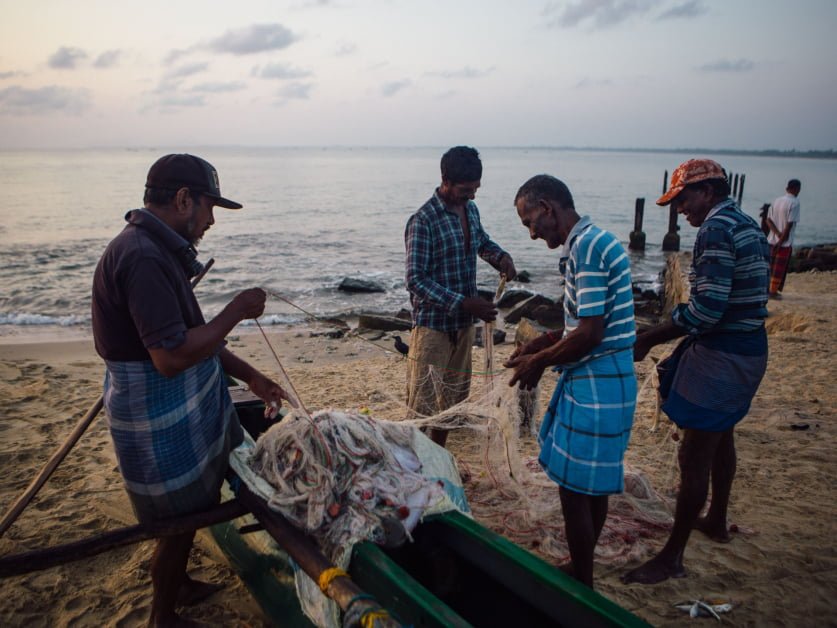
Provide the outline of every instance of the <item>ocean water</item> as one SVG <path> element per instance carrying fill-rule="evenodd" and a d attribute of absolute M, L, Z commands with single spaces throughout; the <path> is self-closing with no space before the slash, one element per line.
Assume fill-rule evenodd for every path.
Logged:
<path fill-rule="evenodd" d="M 96 262 L 110 239 L 123 228 L 125 211 L 140 206 L 148 166 L 162 154 L 179 151 L 198 154 L 217 166 L 224 195 L 246 205 L 240 212 L 216 208 L 216 222 L 199 247 L 201 260 L 215 258 L 215 265 L 196 291 L 206 314 L 211 317 L 241 289 L 261 285 L 315 315 L 349 317 L 364 311 L 394 312 L 410 303 L 404 284 L 404 227 L 409 216 L 430 197 L 439 182 L 439 159 L 446 148 L 282 148 L 180 147 L 172 149 L 107 149 L 0 152 L 0 338 L 18 335 L 38 327 L 60 326 L 69 332 L 89 330 L 90 287 Z M 564 180 L 572 191 L 580 214 L 589 214 L 597 224 L 615 233 L 626 245 L 633 226 L 635 198 L 645 197 L 646 252 L 631 252 L 634 281 L 652 282 L 665 262 L 660 246 L 668 225 L 668 210 L 653 204 L 661 192 L 664 170 L 671 171 L 691 154 L 526 148 L 480 148 L 485 172 L 477 198 L 484 229 L 513 256 L 518 269 L 530 272 L 533 281 L 524 287 L 554 297 L 558 295 L 557 253 L 530 239 L 511 204 L 517 188 L 531 175 L 548 172 Z M 802 216 L 795 244 L 837 242 L 837 161 L 727 155 L 716 157 L 730 172 L 746 174 L 742 207 L 755 218 L 761 205 L 781 195 L 789 177 L 802 180 Z M 279 299 L 270 298 L 262 323 L 282 325 L 302 322 L 306 315 Z M 336 290 L 343 277 L 367 278 L 385 285 L 385 293 L 354 295 Z M 494 291 L 499 277 L 486 263 L 479 262 L 479 286 Z M 681 250 L 692 249 L 695 230 L 680 219 Z"/>

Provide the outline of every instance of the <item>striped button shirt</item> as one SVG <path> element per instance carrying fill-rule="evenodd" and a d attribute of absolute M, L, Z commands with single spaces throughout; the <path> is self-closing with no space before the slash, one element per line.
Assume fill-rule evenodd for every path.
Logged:
<path fill-rule="evenodd" d="M 690 273 L 691 290 L 688 303 L 679 306 L 672 312 L 672 322 L 692 334 L 702 334 L 710 332 L 751 331 L 761 328 L 767 315 L 767 298 L 769 279 L 769 247 L 764 235 L 755 221 L 740 210 L 733 199 L 729 198 L 711 210 L 696 236 Z"/>
<path fill-rule="evenodd" d="M 461 311 L 462 301 L 467 297 L 477 296 L 476 272 L 476 255 L 497 267 L 505 251 L 492 241 L 482 227 L 477 206 L 472 200 L 467 203 L 466 210 L 470 235 L 470 249 L 465 251 L 465 240 L 459 217 L 447 208 L 437 191 L 408 221 L 405 232 L 406 258 L 406 285 L 411 297 L 413 325 L 426 327 L 443 332 L 455 331 L 470 326 L 474 321 L 473 317 Z"/>
<path fill-rule="evenodd" d="M 632 348 L 635 338 L 634 307 L 629 259 L 622 245 L 614 235 L 597 227 L 586 215 L 578 221 L 569 234 L 564 250 L 568 255 L 561 260 L 565 279 L 564 309 L 565 315 L 565 336 L 578 328 L 580 317 L 603 316 L 605 328 L 602 342 L 592 350 L 586 360 L 606 353 Z"/>

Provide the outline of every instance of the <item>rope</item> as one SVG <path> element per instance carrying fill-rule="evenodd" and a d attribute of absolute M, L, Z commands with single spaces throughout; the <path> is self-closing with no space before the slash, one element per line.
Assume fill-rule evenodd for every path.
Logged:
<path fill-rule="evenodd" d="M 361 618 L 360 623 L 363 628 L 374 628 L 376 621 L 391 618 L 390 614 L 384 609 L 374 610 L 365 613 Z"/>
<path fill-rule="evenodd" d="M 280 369 L 285 381 L 291 390 L 298 404 L 300 409 L 308 420 L 311 421 L 311 416 L 304 404 L 298 392 L 294 386 L 290 378 L 284 368 L 276 352 L 271 344 L 258 320 L 259 319 L 254 319 L 257 326 L 265 342 L 270 350 Z"/>
<path fill-rule="evenodd" d="M 318 577 L 318 585 L 323 593 L 326 593 L 333 580 L 339 577 L 349 577 L 349 574 L 345 570 L 338 567 L 331 567 L 324 570 Z"/>

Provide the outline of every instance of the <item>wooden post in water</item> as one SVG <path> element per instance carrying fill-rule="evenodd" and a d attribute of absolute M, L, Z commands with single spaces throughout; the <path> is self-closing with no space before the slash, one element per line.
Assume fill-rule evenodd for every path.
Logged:
<path fill-rule="evenodd" d="M 662 251 L 679 251 L 679 234 L 676 232 L 680 229 L 677 224 L 677 212 L 669 204 L 669 223 L 668 232 L 664 237 L 662 245 Z M 662 193 L 665 194 L 668 180 L 668 171 L 665 169 L 663 180 Z"/>
<path fill-rule="evenodd" d="M 679 227 L 677 224 L 677 212 L 671 204 L 669 206 L 669 221 L 668 232 L 664 237 L 662 245 L 662 251 L 679 251 L 680 238 L 678 233 Z"/>
<path fill-rule="evenodd" d="M 733 177 L 732 195 L 734 199 L 737 195 L 738 191 L 739 180 L 739 176 L 736 172 Z"/>
<path fill-rule="evenodd" d="M 643 198 L 637 198 L 635 204 L 635 219 L 634 230 L 630 233 L 629 240 L 629 248 L 633 250 L 645 250 L 646 236 L 642 230 L 645 199 Z"/>
<path fill-rule="evenodd" d="M 737 198 L 738 205 L 740 206 L 742 201 L 743 193 L 745 178 L 746 174 L 741 174 L 740 182 L 739 184 Z"/>

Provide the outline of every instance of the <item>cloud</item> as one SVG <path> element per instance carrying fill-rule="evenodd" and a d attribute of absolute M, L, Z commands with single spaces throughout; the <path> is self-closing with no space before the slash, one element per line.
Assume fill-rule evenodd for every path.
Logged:
<path fill-rule="evenodd" d="M 310 92 L 313 87 L 313 83 L 306 83 L 294 82 L 284 86 L 278 90 L 277 95 L 284 100 L 296 99 L 307 100 L 310 96 Z"/>
<path fill-rule="evenodd" d="M 402 90 L 411 85 L 411 81 L 408 79 L 386 82 L 381 88 L 381 92 L 384 97 L 389 97 L 393 96 Z"/>
<path fill-rule="evenodd" d="M 425 73 L 429 76 L 433 76 L 448 79 L 472 79 L 484 77 L 490 74 L 495 70 L 495 66 L 482 70 L 477 69 L 466 66 L 463 68 L 458 70 L 431 72 Z"/>
<path fill-rule="evenodd" d="M 613 81 L 610 79 L 593 79 L 588 77 L 584 77 L 577 82 L 575 86 L 577 88 L 584 89 L 582 88 L 603 87 L 607 87 L 613 85 Z"/>
<path fill-rule="evenodd" d="M 23 76 L 23 73 L 18 71 L 6 71 L 4 72 L 0 72 L 0 80 L 8 79 L 11 78 L 19 76 Z"/>
<path fill-rule="evenodd" d="M 708 12 L 708 8 L 704 5 L 702 0 L 686 0 L 686 1 L 676 5 L 666 10 L 658 16 L 658 20 L 674 19 L 698 17 Z"/>
<path fill-rule="evenodd" d="M 244 55 L 287 48 L 299 38 L 283 25 L 278 24 L 257 24 L 235 30 L 230 30 L 220 37 L 213 40 L 209 43 L 209 48 L 215 52 L 226 53 L 237 55 Z"/>
<path fill-rule="evenodd" d="M 261 68 L 255 67 L 252 74 L 261 78 L 270 79 L 295 79 L 308 77 L 312 75 L 311 71 L 291 67 L 291 66 L 282 63 L 266 64 Z"/>
<path fill-rule="evenodd" d="M 0 90 L 0 113 L 15 115 L 35 115 L 62 112 L 73 114 L 80 114 L 89 108 L 91 103 L 89 90 L 81 88 L 73 89 L 54 85 L 35 89 L 30 89 L 19 86 L 13 86 Z"/>
<path fill-rule="evenodd" d="M 109 68 L 114 66 L 118 60 L 122 51 L 114 49 L 115 50 L 109 50 L 99 54 L 95 60 L 93 65 L 98 68 Z"/>
<path fill-rule="evenodd" d="M 591 22 L 594 29 L 611 27 L 624 22 L 637 15 L 645 14 L 654 6 L 658 4 L 660 0 L 579 0 L 568 5 L 549 4 L 542 12 L 543 16 L 549 18 L 547 26 L 552 27 L 557 26 L 565 28 L 573 28 L 586 21 Z M 561 7 L 564 9 L 557 17 L 551 18 Z"/>
<path fill-rule="evenodd" d="M 188 91 L 192 92 L 207 93 L 224 93 L 240 91 L 246 87 L 245 83 L 238 81 L 231 82 L 212 82 L 202 83 L 191 87 Z"/>
<path fill-rule="evenodd" d="M 346 42 L 339 45 L 335 52 L 335 56 L 348 56 L 356 53 L 358 49 L 356 44 L 350 42 Z"/>
<path fill-rule="evenodd" d="M 723 59 L 697 67 L 698 71 L 711 73 L 740 73 L 752 71 L 755 66 L 754 62 L 748 59 L 742 58 L 735 60 L 731 60 Z"/>
<path fill-rule="evenodd" d="M 74 69 L 79 61 L 87 58 L 87 53 L 79 48 L 61 47 L 49 57 L 48 62 L 49 67 L 56 69 Z"/>
<path fill-rule="evenodd" d="M 166 79 L 181 78 L 194 75 L 204 71 L 208 68 L 208 63 L 204 62 L 197 62 L 178 67 L 166 73 Z"/>
<path fill-rule="evenodd" d="M 165 65 L 171 65 L 178 61 L 179 59 L 193 51 L 194 47 L 183 49 L 173 49 L 167 53 L 163 60 Z"/>
<path fill-rule="evenodd" d="M 190 107 L 200 107 L 205 106 L 205 98 L 201 95 L 172 95 L 161 99 L 157 103 L 157 105 L 160 110 L 169 110 L 177 108 Z"/>

